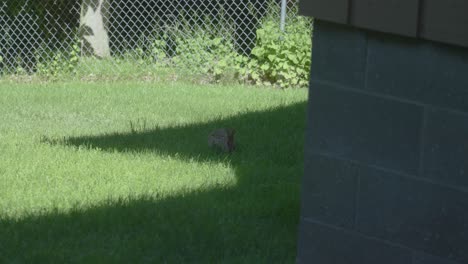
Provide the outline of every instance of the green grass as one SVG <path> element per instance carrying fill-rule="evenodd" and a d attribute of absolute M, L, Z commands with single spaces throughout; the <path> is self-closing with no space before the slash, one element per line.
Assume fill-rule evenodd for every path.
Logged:
<path fill-rule="evenodd" d="M 278 90 L 237 86 L 197 85 L 179 82 L 96 82 L 92 83 L 66 82 L 34 84 L 0 81 L 0 263 L 294 263 L 296 252 L 297 227 L 299 216 L 299 184 L 303 168 L 303 143 L 307 94 L 306 90 Z M 219 153 L 208 148 L 206 138 L 211 129 L 230 126 L 237 130 L 238 149 L 231 155 Z"/>

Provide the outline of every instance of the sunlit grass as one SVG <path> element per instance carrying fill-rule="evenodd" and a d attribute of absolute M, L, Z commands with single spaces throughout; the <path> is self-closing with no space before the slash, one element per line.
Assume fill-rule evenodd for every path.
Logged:
<path fill-rule="evenodd" d="M 296 226 L 299 214 L 299 184 L 303 163 L 302 158 L 306 100 L 306 90 L 278 90 L 237 86 L 199 86 L 185 82 L 91 82 L 19 83 L 0 80 L 0 263 L 159 263 L 163 262 L 240 263 L 295 262 Z M 221 154 L 207 148 L 206 137 L 210 130 L 220 126 L 232 126 L 237 130 L 238 150 L 231 155 Z"/>

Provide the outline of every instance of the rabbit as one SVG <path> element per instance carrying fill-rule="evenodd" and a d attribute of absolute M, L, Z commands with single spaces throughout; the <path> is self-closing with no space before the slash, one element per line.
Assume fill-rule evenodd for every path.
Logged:
<path fill-rule="evenodd" d="M 235 130 L 230 128 L 220 128 L 222 129 L 217 129 L 211 132 L 208 137 L 208 146 L 211 147 L 216 147 L 220 149 L 225 152 L 230 153 L 235 149 L 234 138 Z"/>

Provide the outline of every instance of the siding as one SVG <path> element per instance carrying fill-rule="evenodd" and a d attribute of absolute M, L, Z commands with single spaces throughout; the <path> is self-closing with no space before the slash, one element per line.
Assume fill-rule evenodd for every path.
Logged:
<path fill-rule="evenodd" d="M 300 9 L 302 14 L 326 21 L 350 25 L 361 28 L 434 41 L 453 44 L 461 46 L 468 47 L 468 1 L 464 0 L 309 0 L 307 1 L 300 1 Z"/>

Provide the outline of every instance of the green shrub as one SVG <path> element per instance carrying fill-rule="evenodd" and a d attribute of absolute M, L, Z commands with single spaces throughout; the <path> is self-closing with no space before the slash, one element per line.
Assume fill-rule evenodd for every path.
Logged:
<path fill-rule="evenodd" d="M 240 73 L 245 77 L 249 78 L 256 83 L 278 85 L 283 88 L 294 87 L 302 87 L 308 84 L 311 61 L 311 55 L 312 39 L 311 41 L 312 28 L 310 19 L 303 17 L 296 17 L 289 20 L 284 32 L 280 32 L 278 20 L 269 18 L 264 21 L 261 27 L 257 31 L 257 42 L 255 47 L 252 51 L 252 56 L 250 60 L 244 61 L 244 68 L 239 69 Z"/>
<path fill-rule="evenodd" d="M 217 80 L 219 80 L 226 73 L 235 68 L 236 59 L 238 55 L 234 50 L 232 43 L 220 37 L 215 36 L 208 34 L 199 33 L 184 37 L 177 37 L 176 42 L 177 46 L 176 51 L 176 55 L 173 59 L 176 66 L 182 67 L 196 74 L 204 74 Z"/>
<path fill-rule="evenodd" d="M 129 62 L 135 61 L 141 66 L 151 66 L 155 67 L 160 66 L 167 66 L 167 56 L 166 52 L 167 42 L 167 36 L 164 32 L 163 34 L 156 34 L 152 36 L 148 37 L 144 35 L 140 37 L 137 43 L 137 47 L 133 50 L 127 51 L 123 54 L 119 56 L 114 56 L 113 58 L 119 61 L 127 60 Z"/>
<path fill-rule="evenodd" d="M 43 52 L 37 52 L 36 56 L 37 58 L 36 71 L 38 75 L 46 77 L 56 77 L 59 75 L 70 74 L 75 73 L 75 70 L 79 62 L 81 50 L 78 39 L 71 46 L 68 51 L 56 51 L 51 53 Z"/>

